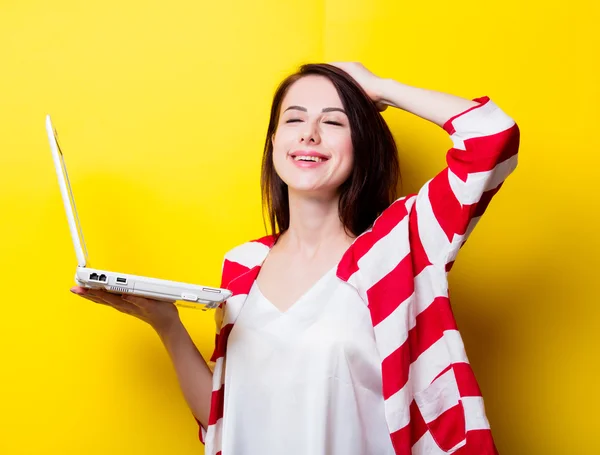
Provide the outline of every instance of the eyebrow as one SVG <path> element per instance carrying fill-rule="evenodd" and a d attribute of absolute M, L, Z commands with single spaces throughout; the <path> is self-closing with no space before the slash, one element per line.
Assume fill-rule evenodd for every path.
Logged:
<path fill-rule="evenodd" d="M 328 108 L 321 109 L 323 113 L 337 111 L 341 112 L 345 114 L 347 113 L 341 108 L 332 107 L 328 107 Z M 307 108 L 301 106 L 293 105 L 287 108 L 284 112 L 288 111 L 289 110 L 299 110 L 305 112 L 307 112 Z"/>

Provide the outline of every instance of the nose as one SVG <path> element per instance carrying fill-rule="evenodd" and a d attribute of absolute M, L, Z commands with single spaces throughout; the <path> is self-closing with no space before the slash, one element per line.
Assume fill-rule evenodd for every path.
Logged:
<path fill-rule="evenodd" d="M 306 122 L 305 127 L 301 130 L 300 135 L 300 142 L 306 144 L 310 143 L 315 144 L 320 143 L 320 135 L 317 127 L 314 122 Z"/>

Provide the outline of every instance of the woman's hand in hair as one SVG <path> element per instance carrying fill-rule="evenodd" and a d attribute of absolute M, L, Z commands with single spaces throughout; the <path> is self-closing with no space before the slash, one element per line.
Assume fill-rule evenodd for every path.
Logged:
<path fill-rule="evenodd" d="M 374 74 L 362 64 L 358 62 L 332 62 L 331 65 L 336 66 L 350 75 L 361 87 L 376 105 L 381 112 L 387 108 L 387 104 L 383 104 L 382 87 L 382 78 L 381 78 Z"/>

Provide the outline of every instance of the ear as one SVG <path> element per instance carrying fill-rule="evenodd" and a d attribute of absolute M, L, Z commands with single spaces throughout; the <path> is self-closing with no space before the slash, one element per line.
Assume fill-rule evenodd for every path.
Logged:
<path fill-rule="evenodd" d="M 274 146 L 275 133 L 276 132 L 272 133 L 271 138 L 271 145 Z"/>

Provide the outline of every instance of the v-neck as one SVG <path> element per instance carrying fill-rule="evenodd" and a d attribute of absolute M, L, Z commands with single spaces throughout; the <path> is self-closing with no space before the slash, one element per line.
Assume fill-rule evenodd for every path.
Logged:
<path fill-rule="evenodd" d="M 354 245 L 357 241 L 367 230 L 354 238 L 335 265 L 324 274 L 308 289 L 297 299 L 292 304 L 287 310 L 282 311 L 268 299 L 258 286 L 258 278 L 265 262 L 282 234 L 278 233 L 274 235 L 271 235 L 268 243 L 263 243 L 268 249 L 265 255 L 256 266 L 256 274 L 254 278 L 254 284 L 262 298 L 272 306 L 275 310 L 281 314 L 286 314 L 315 287 L 334 271 L 337 276 L 341 264 L 343 263 L 346 257 L 352 249 Z"/>
<path fill-rule="evenodd" d="M 276 312 L 281 315 L 285 315 L 289 314 L 293 310 L 314 291 L 318 289 L 323 282 L 332 274 L 336 272 L 338 267 L 339 263 L 324 273 L 324 274 L 295 300 L 285 311 L 280 310 L 261 290 L 258 281 L 258 275 L 254 284 L 256 286 L 256 290 L 262 299 Z"/>

